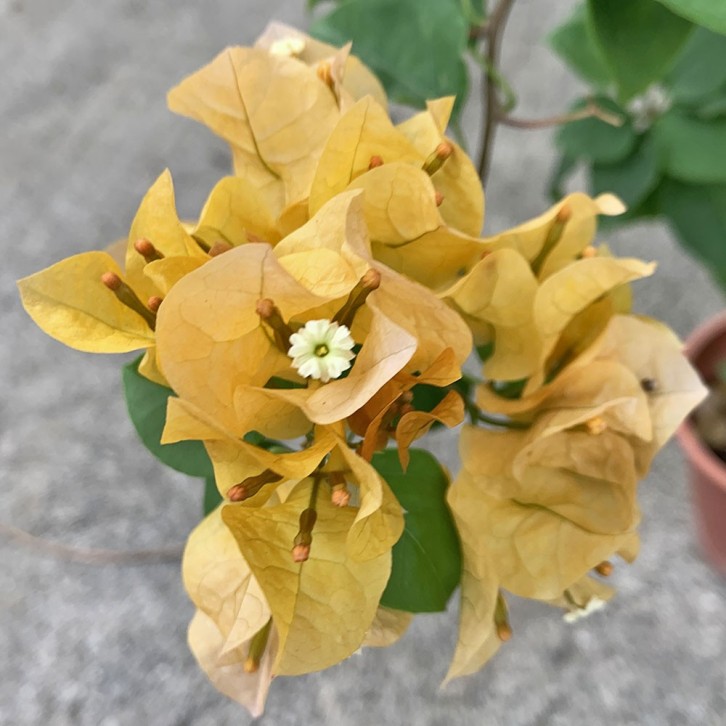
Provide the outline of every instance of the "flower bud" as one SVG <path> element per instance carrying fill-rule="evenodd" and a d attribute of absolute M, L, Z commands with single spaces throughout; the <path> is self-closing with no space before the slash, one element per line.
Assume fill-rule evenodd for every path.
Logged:
<path fill-rule="evenodd" d="M 607 561 L 603 561 L 594 568 L 596 572 L 600 575 L 604 577 L 608 577 L 614 572 L 614 567 L 611 562 Z"/>
<path fill-rule="evenodd" d="M 585 422 L 585 425 L 589 434 L 594 435 L 599 435 L 603 433 L 608 427 L 607 423 L 601 416 L 597 416 Z"/>
<path fill-rule="evenodd" d="M 423 170 L 430 176 L 437 172 L 442 167 L 444 163 L 454 152 L 454 147 L 447 139 L 439 143 L 433 153 L 428 156 L 423 165 Z"/>
<path fill-rule="evenodd" d="M 289 347 L 290 338 L 293 334 L 293 331 L 287 323 L 283 320 L 281 313 L 272 300 L 268 298 L 264 298 L 257 301 L 256 308 L 256 312 L 265 323 L 273 330 L 276 344 L 281 351 L 287 355 Z"/>
<path fill-rule="evenodd" d="M 365 302 L 369 294 L 379 288 L 381 281 L 381 272 L 371 267 L 361 278 L 350 293 L 347 300 L 337 313 L 333 317 L 332 321 L 345 326 L 350 329 L 356 313 Z"/>
<path fill-rule="evenodd" d="M 119 301 L 124 305 L 142 317 L 153 331 L 156 324 L 156 313 L 145 306 L 141 301 L 133 290 L 116 274 L 112 272 L 107 272 L 102 274 L 100 279 L 104 286 L 111 290 Z"/>
<path fill-rule="evenodd" d="M 208 253 L 210 257 L 215 257 L 233 249 L 233 246 L 224 241 L 218 240 L 211 246 Z"/>
<path fill-rule="evenodd" d="M 134 244 L 134 248 L 145 260 L 148 263 L 165 258 L 163 254 L 159 252 L 149 240 L 145 238 L 139 238 Z"/>
<path fill-rule="evenodd" d="M 231 487 L 227 492 L 227 497 L 233 502 L 239 502 L 248 499 L 258 493 L 263 486 L 269 483 L 281 481 L 283 477 L 270 469 L 267 469 L 259 474 L 247 478 Z"/>

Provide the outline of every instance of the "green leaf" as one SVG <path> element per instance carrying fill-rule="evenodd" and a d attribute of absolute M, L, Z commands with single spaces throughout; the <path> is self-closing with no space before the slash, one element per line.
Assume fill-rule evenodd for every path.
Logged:
<path fill-rule="evenodd" d="M 726 184 L 709 186 L 684 184 L 673 180 L 666 180 L 661 191 L 661 208 L 663 213 L 671 223 L 685 247 L 705 264 L 718 284 L 726 291 Z"/>
<path fill-rule="evenodd" d="M 662 214 L 661 209 L 661 190 L 665 179 L 661 176 L 654 187 L 639 204 L 629 207 L 625 213 L 617 216 L 609 217 L 601 217 L 598 223 L 598 228 L 603 234 L 608 234 L 613 230 L 624 225 L 638 220 L 659 218 Z"/>
<path fill-rule="evenodd" d="M 596 118 L 589 118 L 568 123 L 559 129 L 556 138 L 557 145 L 564 154 L 573 159 L 582 158 L 601 163 L 613 163 L 625 159 L 632 151 L 636 143 L 637 137 L 627 113 L 615 102 L 605 97 L 598 97 L 593 100 L 602 108 L 624 119 L 622 126 L 614 126 Z M 573 110 L 582 109 L 588 101 L 582 100 L 573 105 Z"/>
<path fill-rule="evenodd" d="M 219 492 L 213 476 L 205 478 L 205 484 L 203 504 L 203 512 L 205 516 L 212 512 L 223 500 L 223 498 Z"/>
<path fill-rule="evenodd" d="M 663 4 L 679 15 L 718 33 L 726 34 L 726 4 L 721 0 L 658 0 Z"/>
<path fill-rule="evenodd" d="M 591 185 L 591 193 L 595 195 L 606 192 L 615 193 L 626 205 L 630 209 L 637 208 L 656 187 L 661 177 L 659 159 L 652 137 L 644 135 L 631 155 L 621 161 L 614 164 L 593 164 L 590 171 Z"/>
<path fill-rule="evenodd" d="M 713 184 L 726 182 L 726 119 L 717 119 L 710 121 L 704 121 L 693 117 L 674 107 L 653 125 L 653 132 L 664 170 L 671 176 L 681 181 L 699 184 Z"/>
<path fill-rule="evenodd" d="M 138 367 L 141 357 L 123 367 L 123 382 L 126 401 L 130 417 L 142 441 L 149 451 L 166 465 L 176 470 L 194 477 L 213 477 L 213 469 L 206 451 L 202 443 L 198 441 L 184 441 L 163 446 L 160 441 L 166 418 L 167 399 L 174 395 L 172 390 L 146 379 L 138 373 Z"/>
<path fill-rule="evenodd" d="M 695 112 L 698 118 L 705 121 L 711 121 L 726 116 L 726 89 L 722 89 L 719 95 L 713 98 L 699 107 Z"/>
<path fill-rule="evenodd" d="M 572 71 L 585 81 L 600 89 L 604 89 L 613 81 L 612 74 L 604 58 L 602 51 L 593 38 L 591 25 L 587 21 L 587 13 L 585 5 L 578 5 L 569 19 L 562 25 L 553 31 L 547 39 L 553 50 L 568 66 Z"/>
<path fill-rule="evenodd" d="M 472 385 L 471 381 L 464 378 L 461 378 L 449 386 L 443 387 L 439 387 L 428 384 L 418 384 L 412 388 L 413 400 L 413 405 L 416 410 L 428 412 L 432 411 L 445 397 L 451 390 L 455 390 L 465 399 L 470 397 Z"/>
<path fill-rule="evenodd" d="M 506 399 L 513 400 L 521 398 L 527 383 L 529 379 L 526 378 L 512 381 L 491 381 L 489 385 L 492 391 L 496 394 Z"/>
<path fill-rule="evenodd" d="M 481 345 L 475 346 L 475 350 L 479 359 L 482 363 L 486 362 L 494 353 L 495 348 L 495 344 L 493 340 Z M 468 389 L 465 398 L 469 397 L 468 396 L 469 392 Z"/>
<path fill-rule="evenodd" d="M 415 613 L 442 611 L 459 582 L 461 574 L 461 551 L 456 528 L 445 498 L 448 485 L 447 476 L 435 458 L 426 451 L 410 449 L 410 462 L 406 472 L 401 471 L 397 450 L 389 449 L 374 456 L 372 463 L 391 488 L 405 511 L 405 531 L 393 548 L 392 572 L 380 603 L 384 606 Z"/>
<path fill-rule="evenodd" d="M 726 83 L 726 36 L 717 34 L 702 28 L 697 28 L 688 41 L 676 64 L 664 81 L 670 90 L 670 94 L 675 102 L 690 105 L 701 103 L 720 91 Z"/>
<path fill-rule="evenodd" d="M 589 17 L 595 38 L 600 47 L 618 85 L 621 100 L 626 101 L 663 77 L 670 69 L 693 27 L 690 23 L 653 0 L 588 0 Z"/>
<path fill-rule="evenodd" d="M 319 39 L 338 45 L 353 40 L 353 52 L 377 73 L 391 96 L 402 102 L 423 107 L 427 99 L 453 94 L 457 96 L 457 109 L 467 94 L 468 78 L 463 58 L 467 45 L 469 25 L 460 3 L 452 0 L 345 0 L 328 14 L 313 24 L 311 34 Z"/>
<path fill-rule="evenodd" d="M 470 25 L 478 25 L 485 21 L 486 15 L 486 8 L 487 4 L 486 0 L 458 0 L 463 15 L 466 21 Z"/>

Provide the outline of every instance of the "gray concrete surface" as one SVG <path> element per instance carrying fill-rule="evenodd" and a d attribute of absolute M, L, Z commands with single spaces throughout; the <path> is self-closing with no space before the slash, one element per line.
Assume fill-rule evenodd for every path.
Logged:
<path fill-rule="evenodd" d="M 167 164 L 173 171 L 181 212 L 193 216 L 216 178 L 227 170 L 227 150 L 203 129 L 165 111 L 164 91 L 230 43 L 248 43 L 271 17 L 302 24 L 303 0 L 164 2 L 157 0 L 0 0 L 0 232 L 6 256 L 0 270 L 0 462 L 0 520 L 53 540 L 84 547 L 137 548 L 181 543 L 200 515 L 200 485 L 161 468 L 137 443 L 122 404 L 118 359 L 76 353 L 45 337 L 21 311 L 13 281 L 61 258 L 123 236 L 142 193 Z M 692 533 L 690 508 L 680 453 L 673 444 L 664 451 L 642 489 L 643 553 L 634 566 L 615 572 L 620 595 L 609 609 L 576 626 L 568 626 L 551 610 L 522 601 L 512 606 L 515 637 L 482 673 L 438 691 L 455 638 L 455 612 L 418 618 L 403 642 L 385 651 L 368 651 L 324 673 L 274 682 L 262 724 L 407 725 L 722 724 L 726 723 L 726 585 L 699 559 Z M 209 686 L 187 650 L 184 631 L 192 610 L 180 583 L 178 564 L 89 566 L 50 557 L 0 536 L 0 723 L 7 726 L 174 725 L 249 724 L 248 717 Z M 637 285 L 638 308 L 666 319 L 681 335 L 724 304 L 704 272 L 680 251 L 663 227 L 645 224 L 611 240 L 618 251 L 660 260 L 659 276 Z M 574 91 L 573 81 L 538 41 L 573 5 L 563 0 L 518 0 L 507 36 L 504 66 L 522 101 L 521 114 L 542 115 L 562 109 Z M 549 133 L 500 132 L 487 203 L 489 232 L 540 212 L 552 157 Z M 452 437 L 443 435 L 434 442 L 444 459 L 454 463 Z M 467 129 L 476 125 L 476 108 L 469 109 Z"/>

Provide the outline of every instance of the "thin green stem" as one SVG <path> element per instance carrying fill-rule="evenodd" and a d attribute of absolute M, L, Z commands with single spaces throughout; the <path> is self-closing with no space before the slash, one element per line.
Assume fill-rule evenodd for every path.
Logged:
<path fill-rule="evenodd" d="M 515 430 L 526 430 L 530 428 L 532 424 L 530 422 L 514 420 L 510 418 L 493 415 L 483 411 L 472 401 L 463 397 L 465 409 L 470 418 L 471 423 L 474 425 L 480 423 L 501 428 Z"/>

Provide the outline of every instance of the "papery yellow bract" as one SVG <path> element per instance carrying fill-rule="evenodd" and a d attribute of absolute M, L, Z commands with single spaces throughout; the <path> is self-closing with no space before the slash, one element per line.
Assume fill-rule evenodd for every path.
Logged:
<path fill-rule="evenodd" d="M 262 713 L 267 692 L 272 677 L 271 666 L 277 650 L 277 634 L 272 633 L 256 671 L 252 672 L 245 668 L 251 639 L 270 621 L 271 613 L 264 594 L 240 552 L 237 542 L 221 519 L 221 509 L 217 509 L 205 518 L 190 535 L 184 553 L 182 573 L 186 589 L 197 610 L 189 626 L 189 645 L 200 665 L 217 689 L 245 706 L 254 716 Z"/>
<path fill-rule="evenodd" d="M 234 246 L 246 243 L 252 235 L 269 233 L 273 242 L 280 237 L 266 227 L 264 214 L 260 215 L 249 204 L 249 186 L 241 179 L 223 178 L 210 193 L 197 225 L 186 225 L 178 219 L 171 175 L 165 170 L 146 193 L 133 220 L 125 247 L 125 269 L 121 269 L 112 255 L 106 252 L 91 252 L 73 256 L 18 282 L 23 303 L 30 315 L 45 332 L 69 346 L 83 351 L 113 353 L 142 349 L 149 349 L 138 369 L 143 375 L 161 384 L 167 384 L 157 362 L 154 332 L 144 318 L 121 302 L 101 281 L 102 274 L 112 273 L 124 280 L 144 306 L 153 295 L 163 298 L 180 279 L 208 261 L 210 257 L 197 240 L 209 239 L 209 247 L 218 241 Z M 160 259 L 148 262 L 134 246 L 140 239 L 150 242 Z"/>
<path fill-rule="evenodd" d="M 522 442 L 520 432 L 495 432 L 465 429 L 462 440 L 462 457 L 464 470 L 452 486 L 450 502 L 458 521 L 466 510 L 456 502 L 466 502 L 478 512 L 478 531 L 467 530 L 475 539 L 471 552 L 486 552 L 500 586 L 520 596 L 538 599 L 552 599 L 605 559 L 622 549 L 629 549 L 639 518 L 636 506 L 629 507 L 628 522 L 623 522 L 617 513 L 610 521 L 605 517 L 590 529 L 573 521 L 581 510 L 577 504 L 587 497 L 589 507 L 609 507 L 610 489 L 615 483 L 583 476 L 561 473 L 556 467 L 550 468 L 549 481 L 562 477 L 560 492 L 552 493 L 546 487 L 539 487 L 537 472 L 532 482 L 525 476 L 519 479 L 512 474 L 512 456 Z M 522 502 L 522 494 L 526 492 L 529 504 Z M 486 461 L 477 452 L 489 454 Z M 569 501 L 573 502 L 572 510 L 568 511 Z M 570 467 L 577 460 L 571 458 Z"/>
<path fill-rule="evenodd" d="M 431 104 L 428 111 L 399 128 L 394 127 L 385 111 L 371 98 L 363 98 L 342 117 L 330 136 L 316 170 L 310 193 L 310 213 L 314 213 L 326 202 L 344 189 L 365 189 L 365 217 L 370 230 L 373 253 L 376 259 L 432 288 L 451 283 L 462 269 L 467 269 L 484 250 L 478 238 L 483 220 L 483 193 L 472 163 L 462 150 L 442 136 L 452 105 L 445 99 Z M 436 171 L 425 172 L 426 162 L 443 140 L 450 154 Z"/>
<path fill-rule="evenodd" d="M 478 492 L 466 470 L 463 470 L 448 492 L 447 499 L 455 519 L 462 546 L 462 573 L 460 596 L 459 628 L 456 649 L 445 682 L 454 678 L 475 673 L 497 652 L 501 643 L 496 631 L 494 617 L 500 582 L 496 566 L 490 552 L 490 532 L 482 526 L 481 502 Z"/>
<path fill-rule="evenodd" d="M 349 656 L 360 647 L 375 616 L 380 598 L 390 573 L 391 561 L 390 550 L 370 559 L 358 560 L 347 554 L 346 541 L 356 514 L 354 508 L 333 506 L 323 495 L 317 498 L 317 517 L 309 559 L 302 563 L 293 562 L 290 551 L 298 526 L 300 512 L 308 506 L 313 483 L 305 479 L 282 504 L 263 508 L 250 508 L 228 504 L 223 510 L 223 519 L 232 532 L 269 602 L 275 627 L 279 635 L 279 650 L 272 668 L 274 675 L 296 675 L 326 668 Z"/>
<path fill-rule="evenodd" d="M 307 64 L 293 57 L 272 54 L 262 48 L 231 47 L 224 51 L 208 65 L 185 79 L 168 94 L 169 107 L 174 111 L 198 120 L 228 142 L 232 148 L 236 173 L 249 181 L 265 199 L 266 205 L 276 219 L 289 206 L 307 197 L 318 158 L 339 116 L 338 104 L 330 89 Z"/>
<path fill-rule="evenodd" d="M 387 647 L 398 641 L 406 632 L 413 618 L 413 614 L 399 610 L 383 607 L 379 607 L 362 644 L 363 647 Z"/>
<path fill-rule="evenodd" d="M 110 255 L 104 252 L 88 252 L 68 258 L 42 271 L 21 280 L 18 284 L 23 304 L 27 312 L 44 332 L 74 349 L 90 352 L 117 353 L 151 347 L 154 341 L 154 333 L 140 316 L 121 303 L 100 281 L 101 275 L 108 272 L 123 274 Z"/>
<path fill-rule="evenodd" d="M 444 140 L 453 146 L 453 153 L 432 177 L 436 189 L 443 197 L 438 210 L 446 223 L 465 235 L 477 237 L 481 234 L 483 225 L 485 201 L 477 170 L 465 151 L 456 143 L 444 136 L 453 110 L 455 98 L 452 96 L 428 101 L 426 110 L 399 124 L 396 129 L 409 139 L 424 159 Z"/>
<path fill-rule="evenodd" d="M 550 241 L 552 245 L 544 259 L 540 260 L 541 269 L 537 274 L 542 280 L 565 264 L 577 259 L 585 248 L 591 244 L 597 230 L 597 215 L 616 216 L 626 211 L 624 205 L 614 195 L 604 194 L 594 199 L 583 193 L 577 192 L 565 197 L 540 216 L 513 228 L 483 239 L 488 250 L 513 249 L 517 251 L 531 263 L 535 262 Z M 558 234 L 556 225 L 560 220 L 565 220 Z M 556 239 L 552 241 L 552 231 L 556 233 Z"/>
<path fill-rule="evenodd" d="M 291 26 L 272 21 L 255 41 L 255 45 L 272 53 L 292 56 L 311 66 L 325 80 L 329 72 L 339 107 L 344 111 L 357 100 L 370 94 L 384 109 L 387 104 L 386 94 L 381 83 L 361 60 L 349 53 L 351 44 L 338 48 L 315 39 Z"/>

